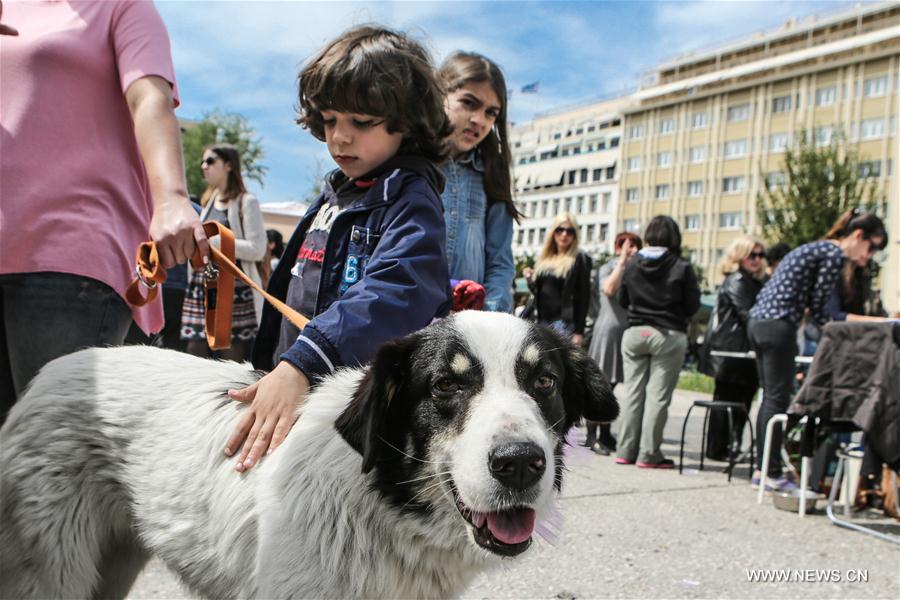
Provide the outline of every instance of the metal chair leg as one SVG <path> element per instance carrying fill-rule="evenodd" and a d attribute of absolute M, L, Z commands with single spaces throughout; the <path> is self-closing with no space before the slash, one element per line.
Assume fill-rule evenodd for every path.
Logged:
<path fill-rule="evenodd" d="M 826 513 L 830 521 L 837 526 L 843 527 L 876 537 L 885 541 L 895 544 L 900 545 L 900 538 L 870 529 L 851 522 L 847 520 L 840 519 L 834 515 L 833 507 L 841 481 L 846 458 L 840 455 L 834 476 L 826 507 Z M 844 507 L 848 507 L 850 502 L 849 493 Z M 849 480 L 849 477 L 843 479 Z"/>
<path fill-rule="evenodd" d="M 758 505 L 763 503 L 768 468 L 771 451 L 772 434 L 774 430 L 774 426 L 779 423 L 787 423 L 787 413 L 773 415 L 766 425 L 765 439 L 763 452 L 759 488 L 757 501 Z"/>
<path fill-rule="evenodd" d="M 689 418 L 691 412 L 695 405 L 691 405 L 688 410 L 686 414 L 685 418 L 683 422 L 681 438 L 679 456 L 679 474 L 682 474 L 683 468 L 684 447 L 685 435 L 687 425 Z"/>
<path fill-rule="evenodd" d="M 727 480 L 730 484 L 731 481 L 733 470 L 735 464 L 734 441 L 734 434 L 733 429 L 734 427 L 732 410 L 729 406 L 726 410 L 728 421 L 728 476 Z"/>
<path fill-rule="evenodd" d="M 702 431 L 701 432 L 701 440 L 700 457 L 699 470 L 702 471 L 704 466 L 704 461 L 706 448 L 708 427 L 708 422 L 711 409 L 708 407 L 704 407 L 705 411 Z"/>

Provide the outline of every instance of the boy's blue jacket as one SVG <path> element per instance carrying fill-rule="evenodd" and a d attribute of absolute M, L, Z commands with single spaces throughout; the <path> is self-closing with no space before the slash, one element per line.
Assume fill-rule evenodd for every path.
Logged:
<path fill-rule="evenodd" d="M 305 315 L 311 319 L 291 348 L 280 357 L 302 370 L 313 383 L 341 366 L 356 366 L 370 361 L 378 347 L 388 340 L 408 334 L 447 314 L 452 304 L 448 265 L 445 253 L 445 225 L 440 195 L 444 178 L 432 163 L 418 156 L 397 156 L 378 169 L 377 180 L 363 197 L 355 201 L 338 215 L 330 230 L 323 265 L 315 315 Z M 291 238 L 268 284 L 268 292 L 284 301 L 291 281 L 291 271 L 309 226 L 332 189 L 328 186 L 306 213 Z M 257 369 L 271 370 L 274 366 L 273 354 L 278 344 L 282 316 L 266 302 L 253 351 L 253 364 Z M 341 292 L 341 286 L 355 267 L 363 271 L 357 281 Z"/>

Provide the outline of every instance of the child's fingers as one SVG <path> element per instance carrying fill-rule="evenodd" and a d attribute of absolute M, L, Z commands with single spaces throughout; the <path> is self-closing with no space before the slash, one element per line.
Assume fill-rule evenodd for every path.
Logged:
<path fill-rule="evenodd" d="M 277 417 L 270 416 L 258 431 L 254 441 L 251 446 L 248 442 L 250 448 L 249 452 L 242 463 L 245 471 L 252 468 L 267 451 L 277 422 Z"/>
<path fill-rule="evenodd" d="M 254 412 L 250 410 L 245 411 L 232 434 L 226 443 L 224 452 L 226 456 L 232 456 L 238 447 L 244 442 L 256 419 Z"/>
<path fill-rule="evenodd" d="M 238 472 L 243 472 L 246 468 L 245 464 L 258 435 L 263 423 L 263 420 L 259 418 L 255 418 L 243 444 L 241 452 L 236 463 L 235 468 Z"/>
<path fill-rule="evenodd" d="M 272 452 L 283 442 L 294 423 L 297 418 L 293 415 L 282 415 L 274 429 L 270 446 L 268 452 Z"/>
<path fill-rule="evenodd" d="M 252 402 L 255 397 L 259 385 L 258 381 L 249 386 L 239 390 L 230 389 L 227 393 L 230 398 L 243 403 L 247 403 Z"/>

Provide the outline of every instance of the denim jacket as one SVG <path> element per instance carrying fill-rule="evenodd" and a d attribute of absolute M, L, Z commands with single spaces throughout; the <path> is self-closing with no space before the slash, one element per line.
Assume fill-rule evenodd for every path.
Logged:
<path fill-rule="evenodd" d="M 445 189 L 442 195 L 446 225 L 446 245 L 451 278 L 472 280 L 484 285 L 486 291 L 485 310 L 512 312 L 512 286 L 515 270 L 512 253 L 513 220 L 502 201 L 489 204 L 483 186 L 483 167 L 480 157 L 473 151 L 459 161 L 447 160 L 440 168 L 446 179 Z"/>
<path fill-rule="evenodd" d="M 342 366 L 355 366 L 368 362 L 382 343 L 424 327 L 435 318 L 446 315 L 452 304 L 447 265 L 443 245 L 445 236 L 438 188 L 420 173 L 397 167 L 382 174 L 365 195 L 338 215 L 329 233 L 315 313 L 292 346 L 279 359 L 288 361 L 306 374 L 313 383 Z M 306 233 L 326 197 L 324 192 L 310 208 L 299 224 L 268 284 L 268 292 L 283 301 L 287 295 L 293 264 Z M 281 327 L 281 315 L 267 302 L 253 350 L 253 363 L 256 368 L 270 370 Z M 438 180 L 441 176 L 429 162 Z"/>

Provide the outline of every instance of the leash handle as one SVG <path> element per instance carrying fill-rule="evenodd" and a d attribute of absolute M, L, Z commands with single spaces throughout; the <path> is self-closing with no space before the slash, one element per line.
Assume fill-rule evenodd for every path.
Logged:
<path fill-rule="evenodd" d="M 191 258 L 191 265 L 196 270 L 204 270 L 205 274 L 206 334 L 210 349 L 216 350 L 230 348 L 234 286 L 234 277 L 238 278 L 259 293 L 301 331 L 310 320 L 268 293 L 235 265 L 235 239 L 232 231 L 217 222 L 210 221 L 203 224 L 206 237 L 220 235 L 220 248 L 210 247 L 212 262 L 208 265 L 204 265 L 198 250 Z M 137 250 L 136 259 L 135 278 L 126 290 L 125 299 L 134 306 L 142 306 L 154 300 L 158 294 L 158 286 L 166 281 L 166 272 L 161 265 L 156 244 L 151 241 L 141 243 Z M 142 288 L 147 290 L 146 295 L 141 292 Z"/>

